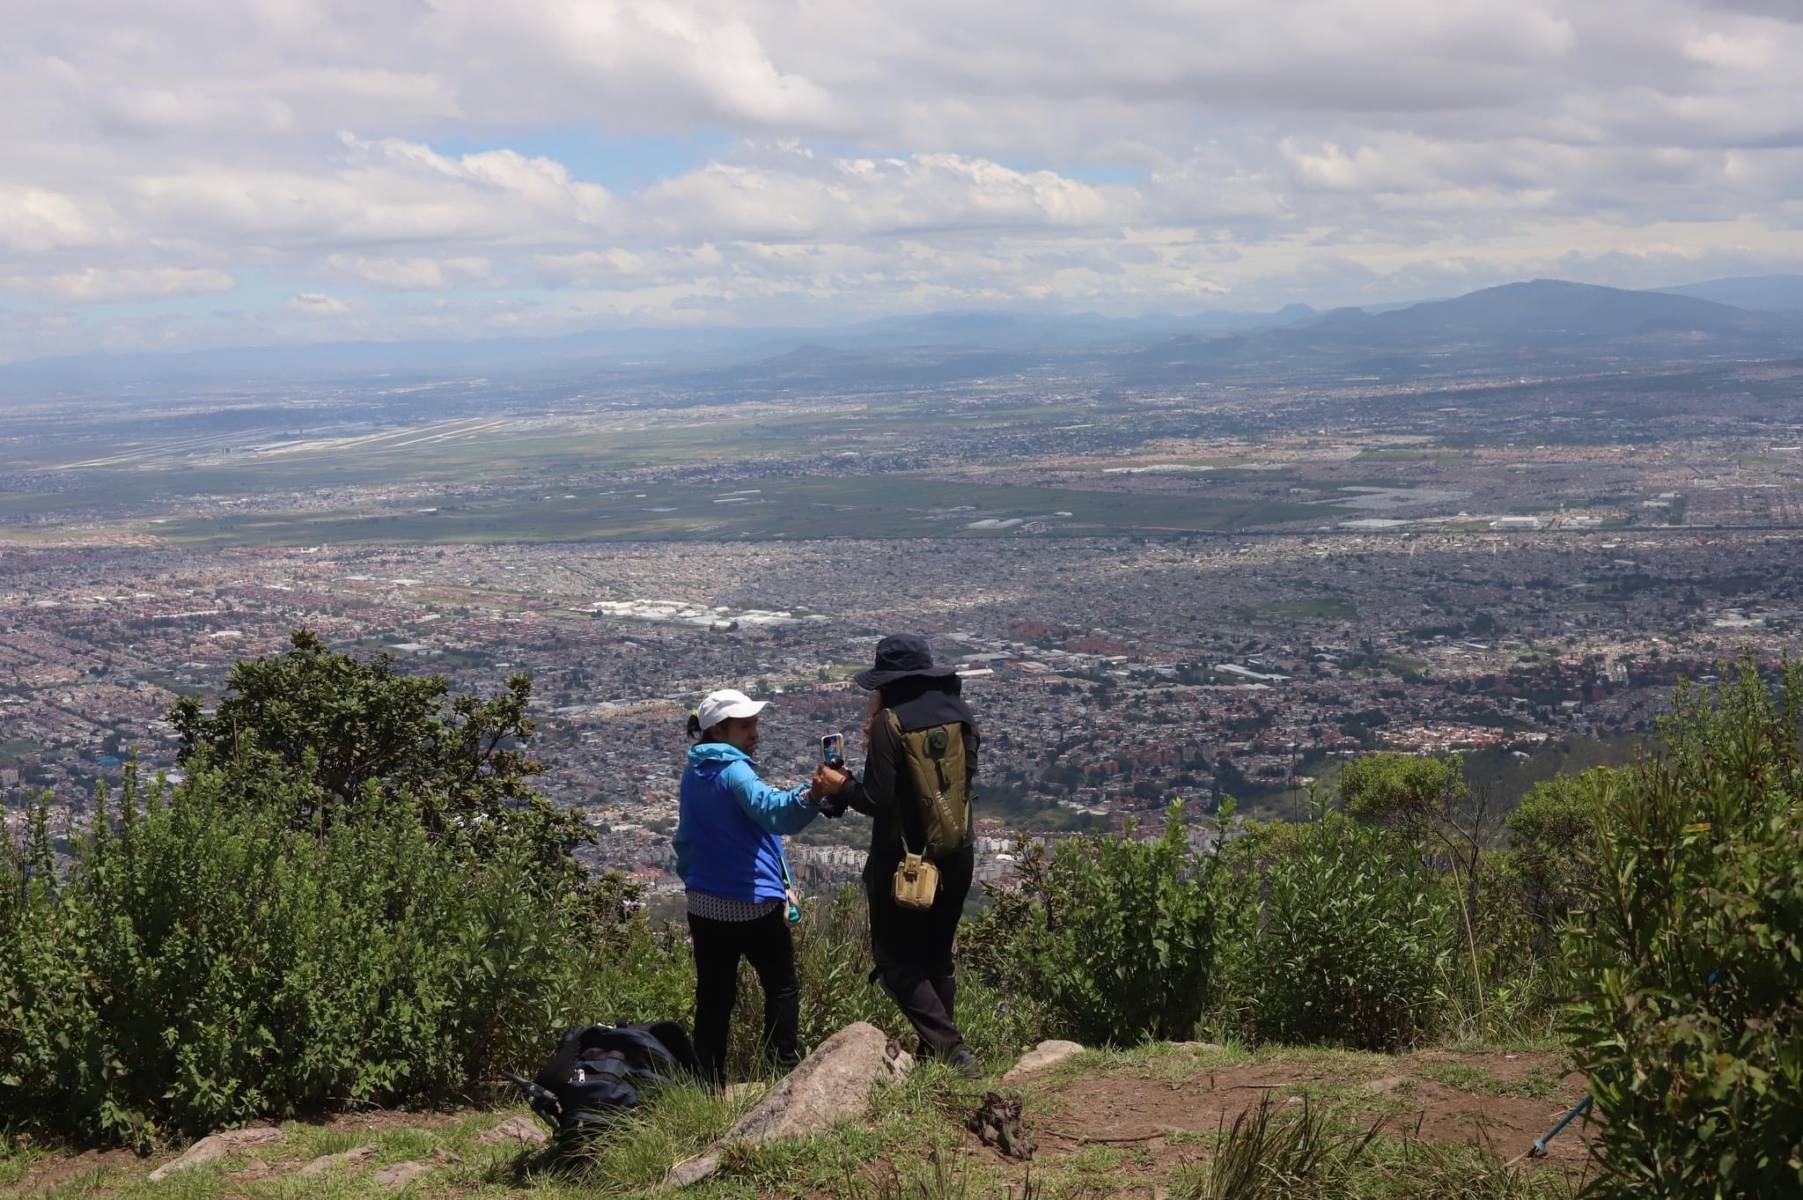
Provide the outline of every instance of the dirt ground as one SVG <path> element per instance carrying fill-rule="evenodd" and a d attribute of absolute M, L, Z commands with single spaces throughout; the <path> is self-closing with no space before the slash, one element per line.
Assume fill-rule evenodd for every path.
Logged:
<path fill-rule="evenodd" d="M 1175 1171 L 1206 1156 L 1218 1133 L 1267 1096 L 1282 1104 L 1321 1103 L 1391 1137 L 1487 1147 L 1505 1160 L 1519 1156 L 1583 1095 L 1584 1082 L 1556 1052 L 1476 1053 L 1433 1051 L 1393 1057 L 1298 1051 L 1248 1056 L 1209 1048 L 1077 1060 L 1024 1079 L 1007 1093 L 1024 1099 L 1026 1128 L 1038 1144 L 1032 1169 L 1062 1165 L 1081 1173 L 1103 1163 L 1112 1195 L 1155 1195 Z M 299 1129 L 342 1135 L 345 1146 L 369 1145 L 386 1135 L 426 1134 L 472 1138 L 470 1112 L 369 1111 L 291 1123 L 284 1143 L 234 1158 L 224 1194 L 262 1194 L 288 1186 L 290 1176 L 327 1141 L 295 1139 Z M 81 1195 L 138 1195 L 143 1174 L 177 1154 L 173 1148 L 145 1159 L 123 1150 L 46 1154 L 0 1189 L 0 1200 L 17 1200 L 62 1188 Z M 1525 1169 L 1579 1174 L 1588 1160 L 1587 1126 L 1576 1122 L 1553 1142 L 1547 1160 L 1521 1160 Z M 964 1130 L 955 1143 L 972 1167 L 981 1162 L 1011 1177 L 1023 1167 Z M 426 1160 L 419 1171 L 461 1161 L 457 1154 L 423 1148 L 404 1153 Z M 884 1170 L 896 1166 L 885 1157 L 869 1160 L 862 1181 L 880 1193 Z M 374 1191 L 408 1188 L 408 1177 L 383 1184 L 373 1173 L 363 1178 Z M 468 1189 L 443 1182 L 414 1194 L 457 1195 Z M 967 1112 L 948 1107 L 941 1113 L 950 1129 L 959 1129 Z M 477 1191 L 523 1194 L 491 1180 Z"/>
<path fill-rule="evenodd" d="M 1392 1059 L 1381 1077 L 1327 1063 L 1286 1061 L 1198 1070 L 1175 1078 L 1170 1074 L 1083 1073 L 1053 1091 L 1029 1116 L 1041 1159 L 1056 1159 L 1098 1145 L 1137 1149 L 1150 1157 L 1154 1172 L 1194 1155 L 1198 1137 L 1215 1135 L 1267 1095 L 1295 1104 L 1304 1096 L 1356 1109 L 1365 1128 L 1378 1122 L 1384 1134 L 1486 1146 L 1507 1160 L 1523 1153 L 1584 1095 L 1584 1080 L 1553 1053 L 1425 1053 Z M 1550 1144 L 1548 1158 L 1522 1163 L 1578 1170 L 1589 1158 L 1586 1127 L 1576 1121 Z M 1541 1098 L 1497 1093 L 1525 1090 L 1533 1080 L 1554 1081 Z M 1478 1091 L 1450 1085 L 1433 1076 L 1471 1078 Z M 966 1144 L 973 1154 L 995 1155 L 971 1137 Z"/>

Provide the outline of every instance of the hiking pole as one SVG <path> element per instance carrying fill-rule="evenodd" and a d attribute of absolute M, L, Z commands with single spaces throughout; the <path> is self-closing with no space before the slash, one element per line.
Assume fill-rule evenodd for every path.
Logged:
<path fill-rule="evenodd" d="M 1593 1105 L 1593 1096 L 1587 1093 L 1580 1102 L 1564 1115 L 1544 1136 L 1533 1143 L 1529 1150 L 1509 1163 L 1519 1162 L 1522 1157 L 1539 1159 L 1546 1157 L 1548 1152 L 1548 1144 L 1555 1137 L 1575 1118 L 1586 1112 Z M 1720 968 L 1710 973 L 1705 982 L 1703 992 L 1705 996 L 1718 980 L 1722 972 Z"/>
<path fill-rule="evenodd" d="M 1572 1120 L 1587 1111 L 1593 1103 L 1593 1097 L 1586 1094 L 1580 1102 L 1569 1111 L 1542 1137 L 1534 1142 L 1525 1155 L 1530 1158 L 1545 1158 L 1548 1152 L 1548 1143 L 1562 1131 Z"/>

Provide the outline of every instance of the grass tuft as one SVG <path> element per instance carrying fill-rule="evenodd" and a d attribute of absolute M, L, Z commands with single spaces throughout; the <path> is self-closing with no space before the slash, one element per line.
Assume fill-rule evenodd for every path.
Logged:
<path fill-rule="evenodd" d="M 1276 1103 L 1267 1095 L 1256 1106 L 1240 1114 L 1222 1134 L 1216 1154 L 1206 1166 L 1180 1179 L 1172 1194 L 1179 1200 L 1310 1200 L 1345 1195 L 1344 1183 L 1367 1153 L 1377 1133 L 1376 1125 L 1361 1135 L 1338 1124 L 1327 1109 L 1304 1098 L 1299 1106 Z"/>

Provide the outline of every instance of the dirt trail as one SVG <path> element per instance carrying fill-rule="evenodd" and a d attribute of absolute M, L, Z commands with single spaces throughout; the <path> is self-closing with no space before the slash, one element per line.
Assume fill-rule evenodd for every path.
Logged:
<path fill-rule="evenodd" d="M 0 1200 L 18 1200 L 42 1195 L 59 1186 L 73 1184 L 103 1172 L 126 1172 L 134 1178 L 178 1157 L 187 1147 L 182 1144 L 146 1157 L 126 1149 L 91 1149 L 72 1154 L 54 1151 L 30 1163 L 19 1178 L 8 1184 L 0 1184 Z M 284 1130 L 311 1128 L 373 1136 L 393 1130 L 440 1130 L 454 1125 L 468 1115 L 460 1112 L 393 1110 L 370 1110 L 297 1120 L 283 1125 Z M 279 1141 L 235 1156 L 234 1181 L 246 1183 L 292 1173 L 306 1161 L 305 1151 Z"/>
<path fill-rule="evenodd" d="M 1144 1150 L 1161 1163 L 1193 1154 L 1193 1135 L 1213 1135 L 1268 1095 L 1281 1101 L 1302 1096 L 1353 1109 L 1363 1127 L 1380 1120 L 1385 1134 L 1488 1146 L 1506 1159 L 1522 1153 L 1583 1095 L 1584 1078 L 1564 1071 L 1564 1062 L 1553 1054 L 1461 1054 L 1434 1052 L 1396 1058 L 1380 1076 L 1327 1063 L 1286 1061 L 1197 1069 L 1180 1077 L 1099 1072 L 1081 1075 L 1038 1105 L 1033 1121 L 1042 1156 L 1068 1155 L 1090 1145 L 1116 1145 Z M 1551 1144 L 1548 1163 L 1578 1168 L 1588 1158 L 1585 1129 L 1574 1123 Z M 1476 1090 L 1442 1082 L 1450 1077 Z"/>
<path fill-rule="evenodd" d="M 1209 1047 L 1141 1058 L 1082 1060 L 1022 1079 L 1027 1131 L 1037 1140 L 1036 1163 L 1053 1164 L 1102 1147 L 1127 1152 L 1117 1169 L 1131 1191 L 1168 1182 L 1174 1170 L 1205 1155 L 1217 1132 L 1268 1096 L 1280 1104 L 1309 1098 L 1351 1115 L 1361 1128 L 1378 1122 L 1387 1136 L 1487 1146 L 1506 1160 L 1518 1156 L 1584 1093 L 1584 1081 L 1559 1054 L 1427 1052 L 1395 1057 L 1278 1051 L 1250 1058 Z M 393 1133 L 449 1136 L 461 1124 L 464 1139 L 489 1140 L 469 1130 L 470 1112 L 395 1112 L 346 1113 L 319 1120 L 287 1123 L 283 1139 L 232 1157 L 226 1191 L 260 1191 L 284 1183 L 318 1155 L 355 1151 Z M 94 1195 L 133 1189 L 142 1175 L 178 1154 L 172 1149 L 146 1159 L 121 1150 L 46 1154 L 0 1190 L 0 1200 L 40 1195 L 96 1177 Z M 1550 1157 L 1531 1168 L 1579 1172 L 1588 1158 L 1587 1128 L 1576 1123 L 1552 1143 Z M 1022 1167 L 962 1128 L 963 1111 L 944 1113 L 968 1157 L 1011 1169 Z M 457 1154 L 423 1144 L 404 1153 L 422 1161 L 389 1163 L 383 1170 L 428 1174 L 460 1159 Z M 391 1178 L 372 1172 L 357 1176 L 359 1188 L 400 1187 L 414 1176 Z M 482 1161 L 485 1150 L 464 1144 L 460 1152 Z M 333 1139 L 298 1136 L 302 1131 L 340 1135 Z M 311 1194 L 304 1176 L 294 1182 L 299 1194 Z M 418 1194 L 441 1194 L 427 1180 Z M 338 1173 L 364 1169 L 362 1158 Z"/>

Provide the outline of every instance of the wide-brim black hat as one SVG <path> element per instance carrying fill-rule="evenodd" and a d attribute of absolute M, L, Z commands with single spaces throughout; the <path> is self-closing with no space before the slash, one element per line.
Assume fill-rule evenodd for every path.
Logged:
<path fill-rule="evenodd" d="M 854 674 L 853 680 L 858 686 L 867 690 L 876 690 L 898 680 L 911 677 L 942 678 L 955 675 L 955 667 L 934 664 L 929 646 L 925 639 L 914 635 L 891 635 L 877 643 L 874 668 Z"/>

